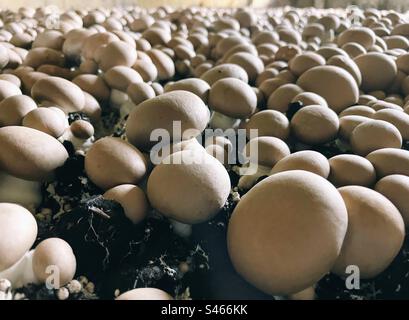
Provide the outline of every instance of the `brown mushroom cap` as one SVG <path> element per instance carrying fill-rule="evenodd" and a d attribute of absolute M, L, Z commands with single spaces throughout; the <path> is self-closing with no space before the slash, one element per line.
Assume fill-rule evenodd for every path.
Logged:
<path fill-rule="evenodd" d="M 405 226 L 409 225 L 409 204 L 407 200 L 409 197 L 409 176 L 395 174 L 387 176 L 378 181 L 378 182 L 375 186 L 375 190 L 382 194 L 387 198 L 394 204 L 401 214 L 405 223 Z"/>
<path fill-rule="evenodd" d="M 130 144 L 118 138 L 108 137 L 104 137 L 93 144 L 85 156 L 85 171 L 92 182 L 102 189 L 106 190 L 121 184 L 136 184 L 145 176 L 147 169 L 147 163 L 142 153 L 136 148 Z"/>
<path fill-rule="evenodd" d="M 367 117 L 370 118 L 374 115 L 376 111 L 372 108 L 368 106 L 362 105 L 358 105 L 356 106 L 352 106 L 346 109 L 339 114 L 339 118 L 350 115 Z"/>
<path fill-rule="evenodd" d="M 381 109 L 374 114 L 372 118 L 374 119 L 387 121 L 388 122 L 392 124 L 398 129 L 404 141 L 409 140 L 409 115 L 402 111 L 397 110 L 393 109 Z"/>
<path fill-rule="evenodd" d="M 175 74 L 175 66 L 173 60 L 166 54 L 160 50 L 156 49 L 152 49 L 147 52 L 147 53 L 151 59 L 156 68 L 157 72 L 158 79 L 161 80 L 166 80 L 172 78 Z"/>
<path fill-rule="evenodd" d="M 80 111 L 83 109 L 85 102 L 83 91 L 75 84 L 65 79 L 56 77 L 48 77 L 37 80 L 31 90 L 31 94 L 33 98 L 41 103 L 45 101 L 53 103 L 57 105 L 67 113 Z"/>
<path fill-rule="evenodd" d="M 25 253 L 29 250 L 36 240 L 37 234 L 37 224 L 35 219 L 29 211 L 23 207 L 16 204 L 6 203 L 0 203 L 0 221 L 2 240 L 0 243 L 0 272 L 9 268 L 22 258 Z"/>
<path fill-rule="evenodd" d="M 348 154 L 341 154 L 333 157 L 329 159 L 329 163 L 331 168 L 330 174 L 328 179 L 332 182 L 335 186 L 340 187 L 348 185 L 356 185 L 368 187 L 372 187 L 376 181 L 376 172 L 374 167 L 371 162 L 361 156 Z"/>
<path fill-rule="evenodd" d="M 135 83 L 131 83 L 128 87 L 126 91 L 129 97 L 135 105 L 137 105 L 144 101 L 155 97 L 156 96 L 155 92 L 151 86 L 150 85 L 143 82 L 139 82 Z"/>
<path fill-rule="evenodd" d="M 173 127 L 174 121 L 181 121 L 181 127 L 182 135 L 185 134 L 187 129 L 194 129 L 201 133 L 205 128 L 209 120 L 209 111 L 201 99 L 193 93 L 186 91 L 178 90 L 169 92 L 143 102 L 136 108 L 132 109 L 126 124 L 126 134 L 129 141 L 136 146 L 145 150 L 150 148 L 157 143 L 151 140 L 150 136 L 153 130 L 160 128 L 166 130 L 170 134 L 170 138 L 182 139 L 185 140 L 194 137 L 192 136 L 173 137 L 178 133 L 173 131 Z"/>
<path fill-rule="evenodd" d="M 23 118 L 22 125 L 26 127 L 32 128 L 43 132 L 48 134 L 56 138 L 60 137 L 64 132 L 66 128 L 66 122 L 64 118 L 54 110 L 51 108 L 36 108 L 31 111 Z"/>
<path fill-rule="evenodd" d="M 290 103 L 294 98 L 296 96 L 303 92 L 303 89 L 297 85 L 290 83 L 289 84 L 285 84 L 276 89 L 269 97 L 267 103 L 267 108 L 280 111 L 282 112 L 286 112 Z"/>
<path fill-rule="evenodd" d="M 367 159 L 372 163 L 376 170 L 377 176 L 378 178 L 382 178 L 388 175 L 399 174 L 409 176 L 409 151 L 400 149 L 392 148 L 385 148 L 374 151 L 367 155 Z"/>
<path fill-rule="evenodd" d="M 29 96 L 23 95 L 14 95 L 16 96 L 11 96 L 5 99 L 0 102 L 0 127 L 4 126 L 17 125 L 21 125 L 22 121 L 26 114 L 33 110 L 37 108 L 36 104 Z"/>
<path fill-rule="evenodd" d="M 254 91 L 247 83 L 235 78 L 225 78 L 217 81 L 212 85 L 209 94 L 209 105 L 211 109 L 233 118 L 247 118 L 253 113 L 257 105 L 257 97 Z"/>
<path fill-rule="evenodd" d="M 149 205 L 145 194 L 142 189 L 135 185 L 127 184 L 122 184 L 124 185 L 119 185 L 108 190 L 103 194 L 104 198 L 117 201 L 123 208 L 126 216 L 129 219 L 135 224 L 139 223 L 147 216 L 148 212 Z"/>
<path fill-rule="evenodd" d="M 288 118 L 282 113 L 278 111 L 274 110 L 264 110 L 254 114 L 245 125 L 247 132 L 247 137 L 250 138 L 250 129 L 258 129 L 258 136 L 269 136 L 276 137 L 282 140 L 286 140 L 288 138 L 290 131 L 290 126 Z"/>
<path fill-rule="evenodd" d="M 0 80 L 0 102 L 9 97 L 17 95 L 21 95 L 22 93 L 19 87 L 18 87 L 14 84 L 8 81 L 4 80 Z"/>
<path fill-rule="evenodd" d="M 327 61 L 327 65 L 331 65 L 336 66 L 342 68 L 351 74 L 357 83 L 358 86 L 360 86 L 362 82 L 362 76 L 359 68 L 355 62 L 350 58 L 346 56 L 342 55 L 336 55 L 332 57 Z"/>
<path fill-rule="evenodd" d="M 247 143 L 243 152 L 246 157 L 248 157 L 250 162 L 271 168 L 279 161 L 290 154 L 289 146 L 283 141 L 278 138 L 267 136 L 263 136 L 261 137 L 257 137 L 252 139 Z"/>
<path fill-rule="evenodd" d="M 123 41 L 112 41 L 102 48 L 99 58 L 99 66 L 101 70 L 106 71 L 115 66 L 120 66 L 118 65 L 124 66 L 131 67 L 135 62 L 137 58 L 137 54 L 135 49 L 127 43 Z"/>
<path fill-rule="evenodd" d="M 74 136 L 80 139 L 87 139 L 91 138 L 94 134 L 95 130 L 92 124 L 87 121 L 79 119 L 80 120 L 76 120 L 71 123 L 70 128 L 71 131 Z"/>
<path fill-rule="evenodd" d="M 351 43 L 352 42 L 357 43 L 361 45 L 366 49 L 370 49 L 375 43 L 375 38 L 376 38 L 375 34 L 371 29 L 364 27 L 353 27 L 355 28 L 348 29 L 342 32 L 339 36 L 337 40 L 338 44 L 340 47 L 347 43 Z"/>
<path fill-rule="evenodd" d="M 317 105 L 312 105 L 300 109 L 294 116 L 291 121 L 291 129 L 295 136 L 301 141 L 308 144 L 322 144 L 333 140 L 337 135 L 339 127 L 339 120 L 335 112 L 328 108 Z"/>
<path fill-rule="evenodd" d="M 389 85 L 391 85 L 397 74 L 397 69 L 396 64 L 392 57 L 382 53 L 375 52 L 372 52 L 358 56 L 354 60 L 360 69 L 362 76 L 362 84 L 361 88 L 366 92 L 378 90 L 383 90 L 387 89 Z"/>
<path fill-rule="evenodd" d="M 201 79 L 197 78 L 187 78 L 189 79 L 185 79 L 179 80 L 175 82 L 169 83 L 165 85 L 165 92 L 168 92 L 178 90 L 182 90 L 189 91 L 199 96 L 207 105 L 210 88 L 209 84 L 205 81 Z"/>
<path fill-rule="evenodd" d="M 21 86 L 21 80 L 16 76 L 12 74 L 0 74 L 0 80 L 3 80 L 8 81 L 19 87 Z"/>
<path fill-rule="evenodd" d="M 240 66 L 235 64 L 229 63 L 225 63 L 227 64 L 222 64 L 212 68 L 203 73 L 199 78 L 205 81 L 211 86 L 217 81 L 224 78 L 236 78 L 243 81 L 243 82 L 247 83 L 249 78 L 245 70 Z"/>
<path fill-rule="evenodd" d="M 296 293 L 314 284 L 331 269 L 340 252 L 347 227 L 347 213 L 344 202 L 336 189 L 328 181 L 317 175 L 306 171 L 296 170 L 276 174 L 265 179 L 254 186 L 241 200 L 234 210 L 228 228 L 228 248 L 230 257 L 236 270 L 248 281 L 258 288 L 271 295 Z"/>
<path fill-rule="evenodd" d="M 95 98 L 100 101 L 108 101 L 110 94 L 110 90 L 103 78 L 99 76 L 91 74 L 83 74 L 79 75 L 72 80 L 72 82 L 79 87 L 84 91 L 90 94 Z"/>
<path fill-rule="evenodd" d="M 328 107 L 328 105 L 324 98 L 319 95 L 312 92 L 303 92 L 298 94 L 293 98 L 291 102 L 297 102 L 297 101 L 301 102 L 304 106 L 315 105 L 320 105 L 324 107 Z"/>
<path fill-rule="evenodd" d="M 140 60 L 137 60 L 133 66 L 131 67 L 134 69 L 138 72 L 145 82 L 151 81 L 155 81 L 156 80 L 158 75 L 158 71 L 154 63 L 152 62 L 148 62 Z"/>
<path fill-rule="evenodd" d="M 348 213 L 348 228 L 342 248 L 341 252 L 332 270 L 334 272 L 339 275 L 346 275 L 346 268 L 350 265 L 355 265 L 359 267 L 360 275 L 363 278 L 371 278 L 376 276 L 386 269 L 398 253 L 402 245 L 405 235 L 404 222 L 397 208 L 385 197 L 381 194 L 373 190 L 359 186 L 347 186 L 339 189 L 341 195 L 345 202 Z"/>
<path fill-rule="evenodd" d="M 139 289 L 134 289 L 126 292 L 117 297 L 116 300 L 173 300 L 173 298 L 167 293 L 166 292 L 159 289 L 153 288 L 137 288 Z"/>
<path fill-rule="evenodd" d="M 359 92 L 357 84 L 354 78 L 348 72 L 341 68 L 334 66 L 319 66 L 308 70 L 297 79 L 297 84 L 306 91 L 310 91 L 318 94 L 326 100 L 331 109 L 338 113 L 357 102 L 359 97 Z"/>
<path fill-rule="evenodd" d="M 25 58 L 23 63 L 24 65 L 32 67 L 36 69 L 40 66 L 46 64 L 54 65 L 62 67 L 65 62 L 64 54 L 62 52 L 49 48 L 40 47 L 42 48 L 34 48 L 29 51 Z"/>
<path fill-rule="evenodd" d="M 313 52 L 306 52 L 301 54 L 294 57 L 294 58 L 289 61 L 289 67 L 292 73 L 296 75 L 297 76 L 299 76 L 309 69 L 313 68 L 313 67 L 325 65 L 326 63 L 325 59 L 320 55 Z"/>
<path fill-rule="evenodd" d="M 360 124 L 371 120 L 370 118 L 362 116 L 352 115 L 348 115 L 340 118 L 339 137 L 347 141 L 349 141 L 353 131 Z"/>
<path fill-rule="evenodd" d="M 277 162 L 269 174 L 275 174 L 281 172 L 295 170 L 303 170 L 311 172 L 321 176 L 326 179 L 327 179 L 330 172 L 330 166 L 327 158 L 318 152 L 308 150 L 299 151 L 289 155 Z"/>
<path fill-rule="evenodd" d="M 24 127 L 12 126 L 0 128 L 0 149 L 4 151 L 0 153 L 0 168 L 10 174 L 22 179 L 31 180 L 43 180 L 49 178 L 57 167 L 62 166 L 68 157 L 68 153 L 61 143 L 49 135 L 34 129 Z"/>
<path fill-rule="evenodd" d="M 365 156 L 371 152 L 379 149 L 388 148 L 396 148 L 400 149 L 402 145 L 402 137 L 398 129 L 394 125 L 382 120 L 369 120 L 358 125 L 352 132 L 350 140 L 352 149 L 355 153 Z"/>
<path fill-rule="evenodd" d="M 59 285 L 63 286 L 73 279 L 76 271 L 76 265 L 77 265 L 75 256 L 71 247 L 67 242 L 59 238 L 49 238 L 39 243 L 37 247 L 35 248 L 33 256 L 33 270 L 36 277 L 39 281 L 43 283 L 50 277 L 50 272 L 46 269 L 51 266 L 52 266 L 57 268 L 59 277 Z"/>
<path fill-rule="evenodd" d="M 139 83 L 143 82 L 143 79 L 139 73 L 135 70 L 129 67 L 123 66 L 115 66 L 110 69 L 104 74 L 104 78 L 106 82 L 111 88 L 119 90 L 125 92 L 130 84 L 135 83 Z"/>
<path fill-rule="evenodd" d="M 164 159 L 163 163 L 155 167 L 149 177 L 147 189 L 147 195 L 152 206 L 157 210 L 166 216 L 183 223 L 192 224 L 200 223 L 209 220 L 216 215 L 226 202 L 230 191 L 230 179 L 226 170 L 220 162 L 205 152 L 196 149 L 177 152 Z M 183 202 L 180 196 L 183 195 Z"/>

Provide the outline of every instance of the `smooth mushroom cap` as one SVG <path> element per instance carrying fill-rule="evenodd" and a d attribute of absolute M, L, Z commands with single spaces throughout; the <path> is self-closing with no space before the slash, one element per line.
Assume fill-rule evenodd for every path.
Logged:
<path fill-rule="evenodd" d="M 409 176 L 409 151 L 395 148 L 385 148 L 374 151 L 367 155 L 367 159 L 372 163 L 376 170 L 377 176 L 378 178 L 382 178 L 388 175 L 399 174 Z"/>
<path fill-rule="evenodd" d="M 357 103 L 359 96 L 359 90 L 356 81 L 348 72 L 341 68 L 334 66 L 319 66 L 308 70 L 299 77 L 297 81 L 297 84 L 306 91 L 313 92 L 323 97 L 327 102 L 329 107 L 338 113 L 350 106 Z"/>
<path fill-rule="evenodd" d="M 344 202 L 335 187 L 322 177 L 306 171 L 296 170 L 276 174 L 265 179 L 258 183 L 245 195 L 241 199 L 234 211 L 229 224 L 227 237 L 229 254 L 233 264 L 238 273 L 259 289 L 271 295 L 283 295 L 295 293 L 305 289 L 313 285 L 331 269 L 340 252 L 347 228 L 347 212 Z"/>
<path fill-rule="evenodd" d="M 230 192 L 230 178 L 224 166 L 216 159 L 205 152 L 195 149 L 177 152 L 164 159 L 162 163 L 155 167 L 149 177 L 147 189 L 147 194 L 152 207 L 168 217 L 183 223 L 194 224 L 207 221 L 214 217 L 224 205 Z M 183 202 L 180 197 L 183 195 Z"/>
<path fill-rule="evenodd" d="M 200 134 L 206 127 L 209 120 L 209 111 L 201 99 L 193 93 L 186 91 L 178 90 L 162 94 L 154 98 L 145 101 L 139 104 L 137 108 L 133 108 L 126 123 L 126 135 L 130 143 L 146 151 L 158 142 L 151 140 L 151 133 L 156 129 L 160 128 L 170 135 L 170 139 L 180 139 L 187 140 Z M 182 137 L 175 131 L 174 133 L 173 126 L 175 121 L 180 121 L 181 125 Z"/>
<path fill-rule="evenodd" d="M 361 156 L 348 154 L 341 154 L 333 157 L 329 159 L 329 163 L 331 168 L 330 174 L 328 179 L 337 187 L 340 187 L 348 185 L 356 185 L 368 187 L 372 187 L 376 181 L 376 172 L 374 167 L 371 162 Z"/>
<path fill-rule="evenodd" d="M 65 119 L 61 117 L 61 115 L 51 108 L 36 108 L 31 111 L 23 118 L 22 125 L 26 127 L 32 128 L 43 132 L 48 134 L 55 138 L 60 137 L 64 132 L 66 128 L 66 123 Z"/>
<path fill-rule="evenodd" d="M 247 118 L 253 113 L 257 105 L 257 97 L 254 91 L 247 83 L 235 78 L 225 78 L 217 81 L 212 85 L 209 94 L 209 105 L 211 109 L 233 118 Z"/>
<path fill-rule="evenodd" d="M 197 78 L 187 78 L 189 79 L 185 79 L 179 80 L 175 82 L 169 83 L 165 85 L 165 92 L 168 92 L 178 90 L 184 90 L 189 91 L 199 96 L 207 105 L 210 88 L 209 84 L 205 81 L 201 79 Z"/>
<path fill-rule="evenodd" d="M 222 64 L 212 68 L 203 73 L 199 78 L 205 81 L 211 86 L 217 81 L 224 78 L 236 78 L 246 83 L 248 82 L 248 76 L 245 70 L 240 66 L 235 64 L 229 63 L 225 63 L 227 64 Z"/>
<path fill-rule="evenodd" d="M 277 162 L 269 174 L 276 174 L 280 172 L 295 170 L 303 170 L 311 172 L 316 174 L 326 179 L 327 179 L 330 172 L 330 166 L 327 158 L 320 153 L 315 151 L 307 150 L 299 151 L 289 155 Z"/>
<path fill-rule="evenodd" d="M 147 169 L 147 163 L 142 153 L 136 148 L 127 142 L 119 138 L 109 137 L 105 137 L 95 142 L 88 151 L 85 157 L 85 171 L 92 182 L 102 189 L 106 190 L 121 184 L 136 184 L 145 176 Z"/>
<path fill-rule="evenodd" d="M 246 145 L 243 151 L 243 155 L 247 157 L 251 163 L 257 164 L 268 167 L 272 168 L 276 163 L 291 153 L 289 147 L 285 142 L 278 138 L 267 136 L 252 138 Z"/>
<path fill-rule="evenodd" d="M 383 120 L 388 122 L 392 124 L 398 129 L 401 134 L 403 140 L 405 141 L 409 140 L 409 115 L 402 111 L 393 109 L 381 109 L 374 114 L 372 118 L 378 120 Z"/>
<path fill-rule="evenodd" d="M 10 174 L 22 179 L 38 181 L 44 180 L 50 178 L 58 167 L 62 166 L 68 157 L 68 153 L 62 144 L 50 135 L 34 129 L 24 127 L 12 126 L 0 128 L 0 148 L 3 152 L 0 153 L 0 168 Z"/>
<path fill-rule="evenodd" d="M 0 241 L 0 272 L 9 268 L 22 258 L 25 253 L 29 250 L 36 240 L 37 234 L 37 224 L 35 219 L 29 211 L 23 207 L 16 204 L 6 203 L 0 203 L 0 221 L 2 241 Z"/>
<path fill-rule="evenodd" d="M 59 275 L 59 279 L 58 279 L 60 287 L 65 285 L 73 279 L 76 271 L 76 258 L 70 245 L 62 239 L 58 238 L 49 238 L 44 240 L 38 244 L 34 251 L 33 258 L 33 270 L 36 277 L 43 284 L 50 276 L 50 270 L 47 269 L 51 266 L 56 267 L 59 272 L 54 275 Z M 58 285 L 55 281 L 53 285 Z"/>
<path fill-rule="evenodd" d="M 101 70 L 106 71 L 115 66 L 120 66 L 118 65 L 124 66 L 131 67 L 135 62 L 137 58 L 137 54 L 135 49 L 127 43 L 123 41 L 112 41 L 103 48 L 99 57 L 99 66 Z"/>
<path fill-rule="evenodd" d="M 126 292 L 117 297 L 116 300 L 173 300 L 173 298 L 167 293 L 166 292 L 159 289 L 153 288 L 137 288 L 139 289 L 134 289 Z"/>
<path fill-rule="evenodd" d="M 137 105 L 144 101 L 155 97 L 156 96 L 155 92 L 152 87 L 148 84 L 143 82 L 138 82 L 136 83 L 131 83 L 127 88 L 126 92 L 134 104 Z"/>
<path fill-rule="evenodd" d="M 381 194 L 373 190 L 359 186 L 347 186 L 339 189 L 340 194 L 344 200 L 348 213 L 348 228 L 342 248 L 341 252 L 332 270 L 335 273 L 339 275 L 346 275 L 346 268 L 350 265 L 355 265 L 359 267 L 361 279 L 371 278 L 376 276 L 386 269 L 398 253 L 403 243 L 405 232 L 404 223 L 401 215 L 396 207 L 385 197 Z"/>
<path fill-rule="evenodd" d="M 125 66 L 114 66 L 107 71 L 104 75 L 104 78 L 106 82 L 112 89 L 116 89 L 121 91 L 125 93 L 130 84 L 135 83 L 142 83 L 143 79 L 137 71 L 132 68 Z"/>
<path fill-rule="evenodd" d="M 298 95 L 303 92 L 303 89 L 297 85 L 290 83 L 289 84 L 285 84 L 281 86 L 272 92 L 267 101 L 267 108 L 270 109 L 277 110 L 281 112 L 287 112 L 290 102 Z"/>
<path fill-rule="evenodd" d="M 298 94 L 293 98 L 291 102 L 301 102 L 304 106 L 315 105 L 320 105 L 324 107 L 328 107 L 328 105 L 324 98 L 319 95 L 312 92 L 303 92 Z"/>
<path fill-rule="evenodd" d="M 291 121 L 291 129 L 296 138 L 305 143 L 310 144 L 322 144 L 333 140 L 337 135 L 339 128 L 339 119 L 335 112 L 328 108 L 317 105 L 312 105 L 300 109 L 294 116 Z"/>
<path fill-rule="evenodd" d="M 148 213 L 149 205 L 145 194 L 142 189 L 135 185 L 127 184 L 122 184 L 124 185 L 119 185 L 108 190 L 104 193 L 103 197 L 107 199 L 116 201 L 123 207 L 126 217 L 136 224 L 144 220 Z"/>
<path fill-rule="evenodd" d="M 37 108 L 37 105 L 31 97 L 24 95 L 14 95 L 16 96 L 11 96 L 5 99 L 0 102 L 0 127 L 4 126 L 17 125 L 22 125 L 22 119 L 31 111 Z"/>
<path fill-rule="evenodd" d="M 396 175 L 390 175 L 383 178 L 378 181 L 374 189 L 385 196 L 387 198 L 394 204 L 401 214 L 405 223 L 405 227 L 409 225 L 409 206 L 407 200 L 409 196 L 409 176 L 394 174 Z"/>
<path fill-rule="evenodd" d="M 53 103 L 57 105 L 63 110 L 67 113 L 72 112 L 76 112 L 80 111 L 84 108 L 85 100 L 83 92 L 78 86 L 71 82 L 65 79 L 57 77 L 47 77 L 37 80 L 31 89 L 31 94 L 34 100 L 41 102 L 47 101 Z"/>
<path fill-rule="evenodd" d="M 364 105 L 359 105 L 355 106 L 352 106 L 342 111 L 339 115 L 340 118 L 346 116 L 350 115 L 357 116 L 361 116 L 371 118 L 376 112 L 374 109 L 368 106 Z"/>
<path fill-rule="evenodd" d="M 326 63 L 325 59 L 320 55 L 313 52 L 306 52 L 296 56 L 292 59 L 289 62 L 289 67 L 292 72 L 293 73 L 297 76 L 299 76 L 309 69 L 313 68 L 313 67 L 325 65 Z"/>
<path fill-rule="evenodd" d="M 17 95 L 21 95 L 22 93 L 19 87 L 12 83 L 8 81 L 4 80 L 0 80 L 0 102 L 9 97 Z"/>
<path fill-rule="evenodd" d="M 74 136 L 80 139 L 88 139 L 94 135 L 95 130 L 92 124 L 87 121 L 83 120 L 79 120 L 73 121 L 70 126 L 71 131 Z"/>
<path fill-rule="evenodd" d="M 402 137 L 398 129 L 393 125 L 388 122 L 381 120 L 369 120 L 358 125 L 352 132 L 350 140 L 352 149 L 355 153 L 365 156 L 375 150 L 386 148 L 396 148 L 400 149 L 402 145 Z"/>
<path fill-rule="evenodd" d="M 290 124 L 288 118 L 282 113 L 278 111 L 274 110 L 264 110 L 254 114 L 245 125 L 247 132 L 247 137 L 250 138 L 250 129 L 258 129 L 258 136 L 269 136 L 276 137 L 282 140 L 286 140 L 290 133 Z"/>

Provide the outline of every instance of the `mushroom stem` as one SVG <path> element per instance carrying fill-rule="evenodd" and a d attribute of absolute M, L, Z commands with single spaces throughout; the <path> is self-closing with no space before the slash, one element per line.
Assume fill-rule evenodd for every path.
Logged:
<path fill-rule="evenodd" d="M 192 231 L 192 226 L 189 224 L 182 223 L 172 219 L 170 219 L 170 222 L 172 226 L 175 233 L 180 236 L 184 238 L 188 238 L 191 235 Z"/>
<path fill-rule="evenodd" d="M 39 282 L 34 273 L 33 268 L 33 258 L 34 250 L 30 250 L 17 262 L 9 268 L 5 270 L 0 272 L 0 279 L 6 279 L 10 281 L 13 288 L 19 288 L 24 286 L 30 283 L 34 283 L 38 284 Z"/>
<path fill-rule="evenodd" d="M 270 172 L 272 168 L 270 167 L 250 163 L 250 164 L 245 166 L 246 170 L 242 169 L 240 173 L 242 174 L 242 175 L 239 181 L 238 186 L 240 189 L 247 190 L 251 188 L 256 182 L 258 178 L 265 175 L 269 175 Z"/>
<path fill-rule="evenodd" d="M 220 129 L 225 130 L 233 128 L 234 129 L 238 128 L 240 124 L 241 120 L 239 119 L 235 119 L 214 111 L 212 114 L 209 124 L 213 129 Z"/>
<path fill-rule="evenodd" d="M 94 136 L 91 137 L 87 139 L 82 139 L 74 136 L 69 127 L 60 138 L 59 136 L 58 140 L 62 143 L 65 141 L 70 141 L 74 147 L 75 151 L 81 150 L 85 152 L 91 147 L 95 139 Z"/>
<path fill-rule="evenodd" d="M 21 179 L 0 171 L 0 202 L 11 202 L 19 204 L 30 210 L 40 205 L 42 200 L 41 187 L 41 183 L 36 181 L 30 181 L 23 179 Z"/>

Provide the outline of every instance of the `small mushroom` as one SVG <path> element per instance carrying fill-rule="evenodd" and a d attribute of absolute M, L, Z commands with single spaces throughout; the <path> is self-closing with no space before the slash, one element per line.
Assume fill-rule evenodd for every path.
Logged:
<path fill-rule="evenodd" d="M 169 294 L 162 290 L 154 288 L 137 288 L 139 289 L 134 289 L 126 292 L 117 297 L 116 300 L 173 300 L 173 299 Z"/>
<path fill-rule="evenodd" d="M 250 138 L 250 129 L 257 129 L 258 131 L 257 136 L 270 136 L 278 138 L 282 140 L 286 140 L 290 133 L 290 124 L 287 117 L 282 113 L 278 111 L 274 110 L 263 110 L 252 115 L 249 120 L 245 125 L 247 132 L 247 137 Z"/>
<path fill-rule="evenodd" d="M 23 118 L 22 125 L 26 127 L 32 128 L 43 132 L 48 134 L 55 138 L 59 137 L 63 134 L 66 129 L 66 123 L 65 119 L 52 108 L 36 108 L 31 111 Z"/>
<path fill-rule="evenodd" d="M 376 170 L 377 176 L 378 178 L 382 178 L 389 175 L 395 174 L 399 174 L 409 176 L 409 151 L 395 148 L 384 148 L 372 152 L 365 157 L 372 163 Z"/>

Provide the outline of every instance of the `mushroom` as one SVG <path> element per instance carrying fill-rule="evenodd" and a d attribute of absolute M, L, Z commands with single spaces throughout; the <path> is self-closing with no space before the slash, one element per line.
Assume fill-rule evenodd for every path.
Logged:
<path fill-rule="evenodd" d="M 386 148 L 396 148 L 400 149 L 402 145 L 402 137 L 398 129 L 393 125 L 388 122 L 381 120 L 369 120 L 358 125 L 352 132 L 350 140 L 353 151 L 358 154 L 365 156 L 375 150 Z"/>
<path fill-rule="evenodd" d="M 225 78 L 217 81 L 211 86 L 209 94 L 209 106 L 214 112 L 210 121 L 210 125 L 215 128 L 227 129 L 233 127 L 237 120 L 235 119 L 241 119 L 249 117 L 255 110 L 257 105 L 257 96 L 250 86 L 246 83 L 238 79 L 232 78 Z"/>
<path fill-rule="evenodd" d="M 335 112 L 328 108 L 320 105 L 312 105 L 301 108 L 293 117 L 290 123 L 292 132 L 298 140 L 304 143 L 313 145 L 318 144 L 323 144 L 331 141 L 336 138 L 339 128 L 339 120 Z"/>
<path fill-rule="evenodd" d="M 378 111 L 371 117 L 374 119 L 379 120 L 383 120 L 388 122 L 395 126 L 399 131 L 401 135 L 403 140 L 405 141 L 409 140 L 409 115 L 405 113 L 402 111 L 391 109 L 382 109 Z"/>
<path fill-rule="evenodd" d="M 389 175 L 395 174 L 399 174 L 409 176 L 409 151 L 395 148 L 384 148 L 372 152 L 365 157 L 372 163 L 376 170 L 377 176 L 378 178 L 382 178 Z"/>
<path fill-rule="evenodd" d="M 194 224 L 204 222 L 213 218 L 220 210 L 224 205 L 230 192 L 230 179 L 226 170 L 220 162 L 203 151 L 195 149 L 180 151 L 172 154 L 163 160 L 162 163 L 155 167 L 149 177 L 147 187 L 147 194 L 152 207 L 164 215 L 179 222 L 187 224 Z M 183 196 L 183 201 L 179 201 L 181 193 Z"/>
<path fill-rule="evenodd" d="M 250 129 L 258 129 L 257 136 L 270 136 L 278 138 L 282 140 L 286 140 L 290 133 L 290 124 L 287 117 L 282 113 L 278 111 L 274 110 L 263 110 L 252 115 L 249 120 L 245 125 L 247 132 L 247 137 L 250 138 Z"/>
<path fill-rule="evenodd" d="M 270 176 L 281 172 L 293 170 L 303 170 L 311 172 L 321 176 L 326 179 L 327 179 L 330 173 L 330 166 L 327 158 L 318 152 L 309 150 L 305 150 L 303 151 L 299 151 L 292 154 L 288 155 L 277 162 L 274 166 L 270 172 Z"/>
<path fill-rule="evenodd" d="M 242 153 L 247 162 L 242 169 L 242 176 L 238 183 L 238 187 L 245 190 L 249 189 L 254 185 L 258 178 L 264 175 L 268 175 L 277 162 L 289 155 L 290 151 L 288 145 L 283 141 L 274 137 L 262 136 L 253 138 L 247 143 Z"/>
<path fill-rule="evenodd" d="M 315 174 L 300 170 L 277 173 L 265 179 L 252 188 L 247 194 L 243 196 L 233 212 L 228 228 L 227 238 L 229 255 L 236 270 L 241 276 L 259 289 L 271 295 L 290 295 L 301 291 L 313 285 L 332 268 L 340 252 L 347 229 L 347 211 L 343 200 L 338 191 L 325 179 Z"/>
<path fill-rule="evenodd" d="M 165 92 L 168 92 L 178 90 L 182 90 L 189 91 L 195 94 L 201 98 L 205 104 L 207 104 L 209 95 L 210 87 L 208 83 L 201 79 L 195 78 L 188 78 L 190 79 L 185 79 L 179 80 L 175 82 L 171 82 L 165 85 Z"/>
<path fill-rule="evenodd" d="M 63 117 L 53 108 L 35 108 L 25 115 L 22 122 L 23 126 L 35 129 L 41 131 L 50 135 L 55 138 L 59 137 L 63 134 L 66 129 L 66 122 L 65 117 Z"/>
<path fill-rule="evenodd" d="M 29 96 L 23 95 L 15 95 L 4 99 L 0 103 L 0 127 L 5 126 L 21 125 L 24 117 L 31 111 L 37 108 L 36 103 Z"/>
<path fill-rule="evenodd" d="M 285 84 L 281 86 L 272 92 L 268 99 L 267 104 L 267 108 L 270 109 L 277 110 L 284 113 L 288 111 L 288 107 L 291 101 L 304 90 L 297 85 L 290 83 L 289 84 Z"/>
<path fill-rule="evenodd" d="M 114 187 L 106 191 L 103 196 L 104 198 L 117 201 L 123 208 L 126 216 L 129 219 L 135 224 L 139 223 L 147 216 L 149 207 L 146 196 L 142 189 L 135 185 L 127 184 L 123 184 Z"/>
<path fill-rule="evenodd" d="M 8 81 L 4 80 L 0 80 L 0 102 L 9 97 L 17 95 L 21 95 L 22 93 L 19 87 L 12 83 Z"/>
<path fill-rule="evenodd" d="M 145 176 L 147 169 L 147 163 L 143 154 L 136 148 L 127 142 L 119 138 L 109 137 L 104 137 L 95 142 L 87 152 L 85 158 L 85 171 L 91 181 L 104 190 L 123 184 L 136 184 Z"/>
<path fill-rule="evenodd" d="M 217 81 L 224 78 L 235 78 L 241 80 L 246 83 L 248 82 L 248 76 L 245 70 L 240 66 L 235 64 L 229 63 L 225 63 L 227 64 L 222 64 L 212 68 L 203 73 L 199 78 L 205 81 L 211 86 Z"/>
<path fill-rule="evenodd" d="M 339 189 L 339 192 L 344 200 L 348 213 L 348 228 L 340 254 L 332 269 L 333 272 L 342 276 L 346 275 L 346 270 L 347 266 L 352 265 L 358 266 L 360 273 L 360 277 L 364 279 L 375 277 L 387 268 L 398 253 L 403 243 L 405 232 L 404 223 L 401 215 L 396 207 L 385 197 L 381 194 L 373 190 L 360 186 L 347 186 Z"/>
<path fill-rule="evenodd" d="M 312 92 L 302 92 L 298 94 L 292 99 L 291 103 L 296 102 L 300 102 L 304 105 L 302 106 L 316 105 L 320 105 L 324 107 L 328 107 L 328 105 L 324 98 Z"/>
<path fill-rule="evenodd" d="M 126 292 L 117 297 L 116 300 L 173 300 L 173 299 L 169 294 L 162 290 L 154 288 L 137 288 L 139 289 L 134 289 Z"/>
<path fill-rule="evenodd" d="M 376 181 L 376 172 L 374 167 L 371 162 L 361 156 L 349 154 L 341 154 L 333 157 L 329 159 L 330 169 L 329 181 L 331 181 L 335 186 L 340 187 L 350 185 L 357 185 L 367 187 L 372 187 Z"/>
<path fill-rule="evenodd" d="M 209 111 L 201 99 L 193 93 L 186 91 L 178 90 L 162 94 L 154 98 L 145 101 L 139 104 L 137 108 L 133 108 L 126 123 L 126 135 L 130 143 L 144 150 L 148 150 L 157 143 L 152 135 L 157 128 L 163 129 L 160 133 L 166 133 L 170 135 L 168 143 L 172 141 L 178 142 L 182 140 L 187 140 L 199 135 L 205 128 L 209 120 Z M 180 123 L 181 132 L 178 132 L 174 127 Z M 162 117 L 157 117 L 159 113 Z"/>

